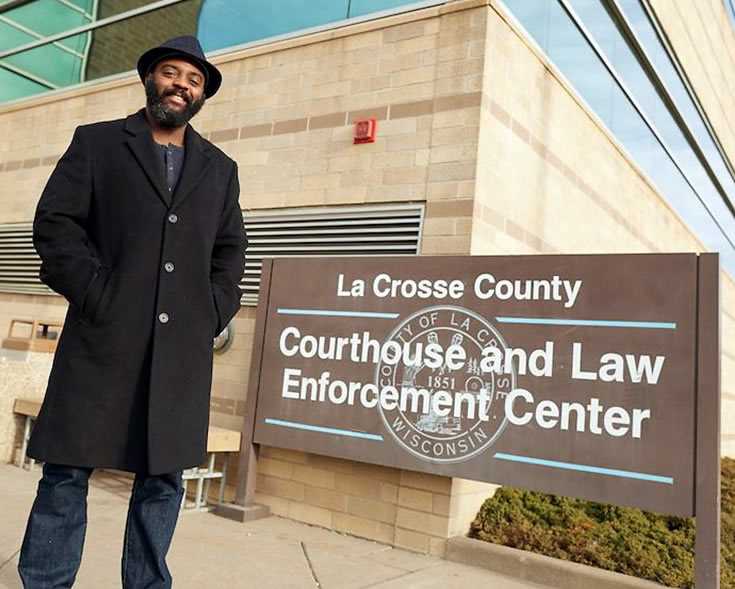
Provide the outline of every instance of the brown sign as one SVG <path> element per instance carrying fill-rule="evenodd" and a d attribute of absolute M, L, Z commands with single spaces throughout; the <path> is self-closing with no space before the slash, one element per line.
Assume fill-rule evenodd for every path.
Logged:
<path fill-rule="evenodd" d="M 264 334 L 258 374 L 254 442 L 407 469 L 511 485 L 686 516 L 694 514 L 694 489 L 697 382 L 698 257 L 692 254 L 644 255 L 279 259 L 268 265 L 260 300 Z"/>

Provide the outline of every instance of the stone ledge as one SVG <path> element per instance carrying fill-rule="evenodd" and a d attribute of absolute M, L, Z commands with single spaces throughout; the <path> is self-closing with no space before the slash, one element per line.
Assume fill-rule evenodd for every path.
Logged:
<path fill-rule="evenodd" d="M 269 507 L 264 505 L 256 504 L 241 505 L 233 503 L 223 503 L 215 506 L 213 513 L 224 518 L 243 523 L 268 517 L 271 515 Z"/>
<path fill-rule="evenodd" d="M 561 560 L 538 554 L 465 537 L 454 537 L 447 540 L 446 560 L 487 569 L 512 577 L 550 587 L 562 589 L 588 589 L 592 586 L 596 589 L 661 589 L 666 586 L 653 582 L 576 563 Z"/>

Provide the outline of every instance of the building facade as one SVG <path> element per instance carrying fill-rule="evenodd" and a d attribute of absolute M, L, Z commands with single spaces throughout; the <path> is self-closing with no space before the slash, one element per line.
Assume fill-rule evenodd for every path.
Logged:
<path fill-rule="evenodd" d="M 132 68 L 141 51 L 171 36 L 196 32 L 223 74 L 223 87 L 192 121 L 192 125 L 239 163 L 242 211 L 251 237 L 241 310 L 233 321 L 235 337 L 227 352 L 216 356 L 211 401 L 211 424 L 239 430 L 243 425 L 257 298 L 259 261 L 267 255 L 444 255 L 671 252 L 721 252 L 722 414 L 722 455 L 735 456 L 735 108 L 735 27 L 722 0 L 647 0 L 450 0 L 442 2 L 323 2 L 308 15 L 295 0 L 271 14 L 262 2 L 242 2 L 244 13 L 229 14 L 220 2 L 171 1 L 152 12 L 146 3 L 100 1 L 85 9 L 93 23 L 129 15 L 121 21 L 75 33 L 87 62 L 76 84 L 29 88 L 28 76 L 43 77 L 11 42 L 0 44 L 0 65 L 11 62 L 1 73 L 16 85 L 0 106 L 0 229 L 6 236 L 0 255 L 0 333 L 17 317 L 64 318 L 66 301 L 40 285 L 28 243 L 29 225 L 45 182 L 77 125 L 127 116 L 145 104 L 144 90 Z M 442 554 L 447 537 L 465 533 L 481 502 L 493 492 L 491 485 L 264 447 L 259 458 L 256 499 L 280 515 L 423 552 Z M 0 459 L 10 461 L 18 434 L 11 407 L 14 396 L 43 395 L 43 375 L 51 363 L 35 356 L 33 369 L 4 364 L 0 384 Z M 353 145 L 353 122 L 366 116 L 378 119 L 377 142 Z M 137 30 L 131 45 L 117 51 L 117 26 Z M 21 2 L 15 10 L 32 8 L 34 2 Z"/>

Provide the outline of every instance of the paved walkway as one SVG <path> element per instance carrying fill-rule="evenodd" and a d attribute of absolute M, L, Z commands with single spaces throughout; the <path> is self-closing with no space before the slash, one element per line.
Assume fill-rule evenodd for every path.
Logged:
<path fill-rule="evenodd" d="M 186 513 L 180 517 L 167 561 L 177 589 L 303 588 L 331 589 L 372 588 L 395 589 L 419 588 L 424 589 L 482 587 L 486 589 L 543 589 L 538 586 L 479 569 L 417 554 L 277 517 L 241 524 L 207 513 Z M 132 481 L 123 474 L 110 471 L 95 471 L 91 479 L 88 501 L 88 524 L 83 561 L 74 587 L 80 589 L 111 589 L 120 586 L 120 559 L 128 499 Z M 0 473 L 0 589 L 23 589 L 17 573 L 18 552 L 40 474 L 38 466 L 32 473 L 11 465 L 1 464 Z"/>

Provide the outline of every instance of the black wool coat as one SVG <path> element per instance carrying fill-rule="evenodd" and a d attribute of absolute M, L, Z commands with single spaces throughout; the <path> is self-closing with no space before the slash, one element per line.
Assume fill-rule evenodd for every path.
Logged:
<path fill-rule="evenodd" d="M 247 241 L 239 201 L 238 170 L 234 161 L 187 125 L 183 168 L 176 189 L 170 194 L 145 112 L 145 108 L 125 118 L 78 126 L 69 146 L 52 173 L 38 203 L 33 226 L 34 245 L 41 259 L 40 279 L 70 302 L 53 361 L 45 398 L 29 442 L 28 455 L 42 461 L 78 466 L 105 467 L 152 474 L 171 472 L 201 464 L 206 458 L 214 338 L 239 310 L 241 292 L 238 285 L 244 270 Z"/>

